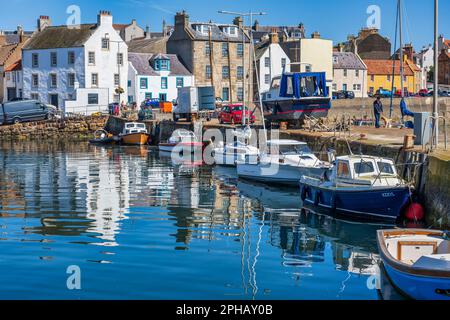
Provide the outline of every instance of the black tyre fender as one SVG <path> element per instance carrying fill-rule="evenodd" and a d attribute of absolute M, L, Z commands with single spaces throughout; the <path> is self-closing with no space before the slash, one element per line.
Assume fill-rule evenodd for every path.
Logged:
<path fill-rule="evenodd" d="M 307 188 L 304 184 L 301 188 L 301 200 L 304 202 L 306 200 L 307 194 Z"/>
<path fill-rule="evenodd" d="M 331 210 L 335 211 L 336 209 L 336 195 L 334 192 L 331 196 L 331 202 L 330 200 Z"/>
<path fill-rule="evenodd" d="M 315 194 L 314 201 L 314 205 L 317 206 L 319 205 L 321 198 L 321 191 L 319 190 L 317 190 Z"/>

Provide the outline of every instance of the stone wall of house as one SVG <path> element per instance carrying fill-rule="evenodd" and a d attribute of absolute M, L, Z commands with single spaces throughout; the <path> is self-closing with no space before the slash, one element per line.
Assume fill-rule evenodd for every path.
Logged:
<path fill-rule="evenodd" d="M 232 102 L 238 102 L 238 88 L 243 88 L 243 79 L 238 79 L 237 70 L 237 66 L 243 66 L 243 58 L 237 55 L 238 42 L 228 42 L 228 48 L 229 57 L 222 54 L 222 45 L 227 42 L 212 42 L 212 64 L 211 71 L 214 82 L 216 97 L 222 97 L 222 92 L 223 88 L 229 88 L 230 97 Z M 211 64 L 210 56 L 206 52 L 206 46 L 210 43 L 207 41 L 195 41 L 193 46 L 194 54 L 194 60 L 193 71 L 197 86 L 211 86 L 212 82 L 206 75 L 206 66 Z M 244 69 L 246 78 L 245 81 L 246 101 L 253 101 L 253 65 L 249 65 L 249 45 L 247 42 L 244 47 L 245 65 Z M 223 78 L 222 72 L 222 68 L 227 66 L 229 67 L 229 78 Z"/>
<path fill-rule="evenodd" d="M 34 122 L 28 122 L 12 125 L 6 125 L 0 126 L 0 136 L 4 139 L 74 139 L 81 138 L 85 139 L 93 134 L 95 131 L 104 127 L 108 117 L 100 116 L 102 117 L 85 117 L 62 119 Z"/>

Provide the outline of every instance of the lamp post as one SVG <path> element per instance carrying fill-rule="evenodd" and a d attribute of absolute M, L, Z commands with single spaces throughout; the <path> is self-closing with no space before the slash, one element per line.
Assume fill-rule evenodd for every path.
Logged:
<path fill-rule="evenodd" d="M 240 17 L 242 20 L 242 26 L 241 30 L 242 34 L 243 56 L 242 55 L 243 71 L 243 116 L 242 125 L 245 126 L 246 124 L 246 104 L 245 97 L 246 99 L 245 78 L 245 22 L 245 17 L 250 17 L 250 26 L 249 30 L 250 34 L 250 42 L 253 42 L 252 32 L 253 16 L 257 15 L 262 16 L 267 14 L 264 12 L 260 12 L 256 13 L 251 11 L 246 13 L 221 10 L 220 10 L 217 12 L 223 14 L 228 14 Z M 249 50 L 249 66 L 251 66 L 252 57 L 251 50 Z M 250 43 L 250 45 L 253 49 L 253 43 Z"/>
<path fill-rule="evenodd" d="M 431 145 L 433 149 L 437 149 L 438 145 L 438 124 L 439 120 L 438 115 L 438 92 L 439 88 L 438 81 L 438 68 L 439 70 L 438 61 L 438 54 L 439 54 L 438 50 L 439 46 L 438 39 L 438 0 L 435 0 L 434 3 L 434 81 L 433 104 L 433 114 L 432 118 L 433 124 L 432 141 Z"/>

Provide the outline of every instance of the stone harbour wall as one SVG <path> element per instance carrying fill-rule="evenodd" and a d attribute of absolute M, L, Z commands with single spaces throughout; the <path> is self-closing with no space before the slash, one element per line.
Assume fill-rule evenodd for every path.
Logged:
<path fill-rule="evenodd" d="M 95 131 L 104 127 L 107 120 L 107 116 L 99 116 L 95 117 L 83 117 L 59 119 L 33 122 L 25 122 L 18 124 L 0 126 L 0 136 L 4 139 L 59 139 L 61 138 L 66 139 L 87 138 L 91 136 Z"/>

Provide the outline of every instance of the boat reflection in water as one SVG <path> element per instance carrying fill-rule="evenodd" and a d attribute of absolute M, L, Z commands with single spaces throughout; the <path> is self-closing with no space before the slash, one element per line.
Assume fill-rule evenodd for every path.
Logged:
<path fill-rule="evenodd" d="M 85 143 L 0 142 L 0 221 L 2 250 L 0 254 L 0 268 L 1 298 L 96 299 L 262 299 L 378 299 L 376 290 L 370 290 L 366 283 L 376 262 L 376 226 L 344 222 L 302 210 L 297 189 L 286 190 L 240 181 L 233 170 L 177 162 L 150 148 L 92 146 Z M 74 263 L 83 270 L 83 290 L 73 291 L 65 289 L 65 269 Z"/>

